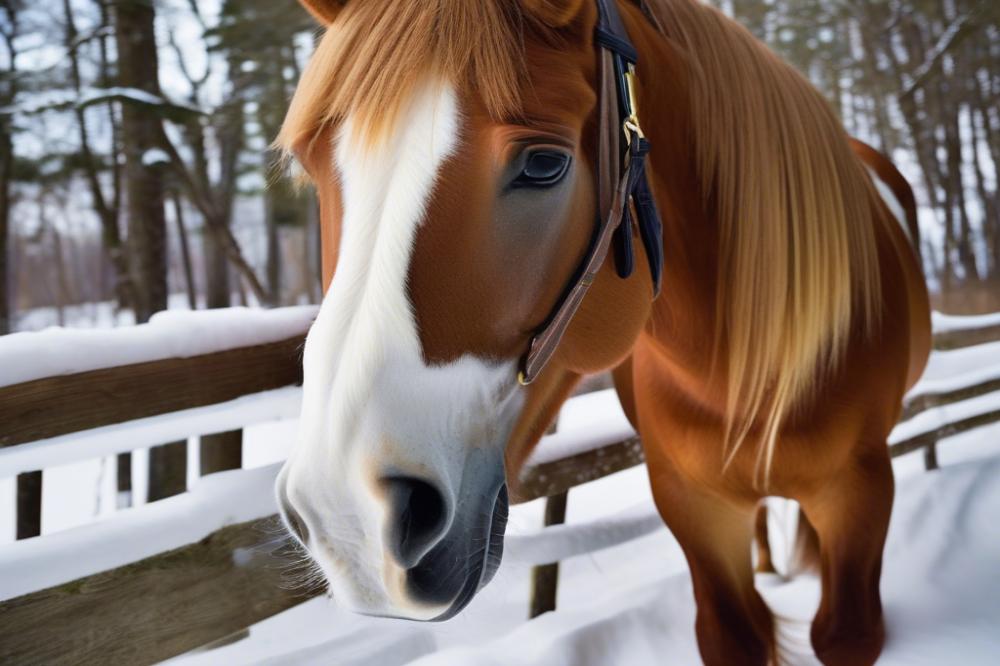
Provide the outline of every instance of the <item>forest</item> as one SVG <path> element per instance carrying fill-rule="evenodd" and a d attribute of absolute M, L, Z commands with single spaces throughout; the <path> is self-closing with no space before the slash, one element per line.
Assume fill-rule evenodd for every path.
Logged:
<path fill-rule="evenodd" d="M 293 0 L 1 0 L 0 9 L 0 334 L 55 325 L 93 326 L 146 321 L 153 313 L 170 307 L 211 308 L 242 304 L 273 306 L 319 300 L 317 211 L 313 200 L 269 147 L 318 30 Z M 939 308 L 956 312 L 985 311 L 1000 306 L 1000 206 L 996 171 L 1000 160 L 1000 4 L 985 0 L 720 0 L 718 4 L 803 72 L 828 96 L 850 133 L 890 155 L 913 184 L 920 204 L 924 262 Z"/>

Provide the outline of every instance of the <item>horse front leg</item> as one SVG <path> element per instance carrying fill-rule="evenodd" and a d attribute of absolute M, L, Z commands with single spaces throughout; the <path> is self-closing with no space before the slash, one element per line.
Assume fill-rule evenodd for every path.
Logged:
<path fill-rule="evenodd" d="M 818 534 L 822 588 L 821 604 L 812 624 L 811 639 L 816 655 L 825 666 L 863 666 L 874 663 L 881 652 L 885 635 L 879 587 L 883 551 L 893 502 L 894 484 L 891 463 L 885 442 L 867 446 L 848 468 L 839 473 L 814 494 L 799 498 L 803 510 Z"/>
<path fill-rule="evenodd" d="M 650 460 L 650 477 L 659 512 L 682 547 L 689 564 L 697 607 L 696 632 L 701 658 L 709 666 L 756 665 L 763 666 L 776 661 L 774 628 L 771 612 L 755 588 L 751 546 L 755 523 L 756 503 L 727 498 L 703 487 L 696 481 L 688 479 L 663 460 Z"/>

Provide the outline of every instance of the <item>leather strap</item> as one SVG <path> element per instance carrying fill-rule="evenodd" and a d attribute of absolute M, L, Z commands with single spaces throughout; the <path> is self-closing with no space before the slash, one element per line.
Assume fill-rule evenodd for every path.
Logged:
<path fill-rule="evenodd" d="M 532 340 L 527 355 L 523 358 L 519 381 L 526 385 L 534 381 L 552 357 L 614 243 L 616 268 L 620 277 L 626 278 L 633 273 L 634 263 L 630 201 L 634 202 L 639 229 L 647 255 L 654 285 L 654 298 L 659 295 L 663 261 L 662 248 L 662 227 L 645 174 L 645 158 L 650 148 L 638 125 L 628 78 L 633 75 L 638 55 L 626 32 L 615 0 L 596 0 L 599 16 L 595 34 L 600 64 L 599 131 L 597 169 L 598 217 L 595 237 L 574 281 L 543 328 Z"/>

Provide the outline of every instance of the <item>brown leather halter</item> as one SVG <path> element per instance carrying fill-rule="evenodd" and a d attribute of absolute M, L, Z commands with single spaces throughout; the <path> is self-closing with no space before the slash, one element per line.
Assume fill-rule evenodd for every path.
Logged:
<path fill-rule="evenodd" d="M 521 365 L 518 381 L 526 386 L 535 380 L 554 354 L 570 322 L 577 311 L 614 243 L 616 268 L 620 278 L 630 277 L 634 267 L 632 224 L 637 223 L 645 248 L 654 285 L 654 299 L 660 294 L 663 257 L 661 221 L 649 188 L 645 171 L 645 159 L 650 147 L 640 127 L 636 104 L 635 71 L 638 55 L 628 36 L 614 0 L 596 0 L 599 14 L 595 35 L 600 63 L 599 135 L 597 167 L 598 210 L 597 228 L 588 253 L 557 307 L 544 326 L 533 338 Z"/>

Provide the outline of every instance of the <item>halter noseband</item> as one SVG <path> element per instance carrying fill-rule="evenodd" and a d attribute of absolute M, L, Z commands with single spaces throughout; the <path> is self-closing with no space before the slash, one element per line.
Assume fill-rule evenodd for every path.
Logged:
<path fill-rule="evenodd" d="M 628 36 L 614 0 L 596 0 L 599 16 L 595 36 L 600 62 L 599 138 L 597 167 L 598 209 L 597 228 L 588 253 L 559 304 L 542 329 L 533 337 L 519 373 L 519 382 L 526 386 L 535 380 L 554 354 L 571 320 L 578 310 L 613 244 L 616 269 L 621 278 L 628 278 L 634 270 L 632 227 L 637 222 L 646 253 L 654 287 L 654 299 L 660 294 L 663 258 L 661 221 L 650 191 L 645 170 L 645 158 L 651 148 L 639 124 L 635 86 L 635 71 L 638 55 Z"/>

